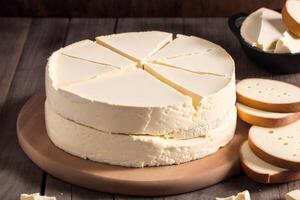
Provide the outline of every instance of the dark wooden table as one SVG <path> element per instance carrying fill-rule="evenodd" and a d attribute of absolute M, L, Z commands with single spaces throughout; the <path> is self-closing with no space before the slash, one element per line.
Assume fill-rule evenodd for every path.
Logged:
<path fill-rule="evenodd" d="M 107 194 L 82 188 L 59 180 L 49 175 L 33 164 L 22 151 L 18 144 L 16 134 L 16 120 L 19 110 L 29 97 L 44 87 L 44 72 L 47 59 L 53 51 L 63 46 L 82 39 L 93 39 L 96 35 L 109 34 L 117 32 L 151 30 L 160 30 L 203 37 L 221 45 L 232 55 L 236 63 L 236 70 L 237 78 L 254 77 L 267 77 L 286 81 L 300 86 L 300 74 L 288 75 L 277 75 L 269 73 L 257 67 L 249 61 L 241 49 L 237 41 L 228 28 L 226 18 L 153 18 L 88 19 L 46 18 L 41 19 L 19 18 L 0 18 L 0 200 L 17 200 L 21 193 L 32 193 L 39 192 L 56 196 L 58 200 L 132 199 L 137 197 L 131 197 L 115 194 Z M 265 185 L 256 183 L 241 174 L 226 181 L 208 188 L 186 194 L 164 197 L 152 198 L 156 199 L 213 199 L 217 196 L 219 197 L 228 196 L 247 189 L 251 192 L 252 199 L 283 199 L 286 192 L 300 187 L 300 181 L 276 185 Z"/>

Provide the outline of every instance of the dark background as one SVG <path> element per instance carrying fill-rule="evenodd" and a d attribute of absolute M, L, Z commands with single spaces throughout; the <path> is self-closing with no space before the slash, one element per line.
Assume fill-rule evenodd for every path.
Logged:
<path fill-rule="evenodd" d="M 276 9 L 281 8 L 285 0 L 0 0 L 0 16 L 21 17 L 101 17 L 225 17 L 240 11 L 250 12 L 261 7 L 266 7 Z"/>

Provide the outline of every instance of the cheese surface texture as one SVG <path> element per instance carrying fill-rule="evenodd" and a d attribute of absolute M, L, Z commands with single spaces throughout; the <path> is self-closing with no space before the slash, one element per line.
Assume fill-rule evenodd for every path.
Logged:
<path fill-rule="evenodd" d="M 56 200 L 56 197 L 41 196 L 39 193 L 36 193 L 32 194 L 21 194 L 20 199 L 21 200 Z"/>
<path fill-rule="evenodd" d="M 115 134 L 111 134 L 99 131 L 73 122 L 62 117 L 55 112 L 46 101 L 45 107 L 47 130 L 50 139 L 60 148 L 72 154 L 85 159 L 117 165 L 132 167 L 156 166 L 165 165 L 178 164 L 204 157 L 215 152 L 221 147 L 227 144 L 233 138 L 236 122 L 236 109 L 233 107 L 231 112 L 225 123 L 221 126 L 208 133 L 207 137 L 200 137 L 182 140 L 154 136 L 150 136 Z"/>
<path fill-rule="evenodd" d="M 49 59 L 46 70 L 46 88 L 47 102 L 53 113 L 63 119 L 55 121 L 62 121 L 66 120 L 66 124 L 75 124 L 79 127 L 85 127 L 80 132 L 91 130 L 105 136 L 113 136 L 120 139 L 120 135 L 125 136 L 126 140 L 129 138 L 142 137 L 174 141 L 189 140 L 208 137 L 210 133 L 217 131 L 221 127 L 235 127 L 235 121 L 227 122 L 229 117 L 237 114 L 233 110 L 235 103 L 235 71 L 234 63 L 230 55 L 218 45 L 203 39 L 192 36 L 178 35 L 176 39 L 172 40 L 172 34 L 158 31 L 124 33 L 97 37 L 97 43 L 86 39 L 55 51 Z M 56 145 L 63 149 L 63 144 L 58 137 L 65 137 L 62 130 L 60 135 L 56 135 L 51 138 Z M 203 157 L 204 156 L 189 156 L 186 161 L 166 162 L 161 164 L 176 164 Z M 229 141 L 216 144 L 215 150 Z M 232 136 L 235 128 L 231 128 L 228 134 Z M 66 151 L 76 155 L 76 149 Z M 160 161 L 155 164 L 144 164 L 158 166 Z M 95 159 L 101 163 L 101 158 Z"/>

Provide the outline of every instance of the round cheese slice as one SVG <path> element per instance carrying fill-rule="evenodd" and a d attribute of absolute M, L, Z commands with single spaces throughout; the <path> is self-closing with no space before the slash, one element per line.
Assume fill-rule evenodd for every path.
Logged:
<path fill-rule="evenodd" d="M 285 24 L 289 30 L 290 31 L 299 37 L 300 37 L 300 2 L 297 0 L 290 0 L 286 1 L 285 5 L 282 10 L 282 18 Z"/>
<path fill-rule="evenodd" d="M 55 145 L 69 153 L 82 158 L 100 162 L 129 167 L 137 167 L 154 166 L 178 164 L 204 157 L 215 152 L 221 147 L 225 146 L 232 138 L 234 135 L 236 123 L 236 111 L 234 107 L 226 123 L 217 129 L 209 133 L 207 137 L 201 137 L 183 140 L 171 139 L 154 136 L 143 136 L 116 134 L 111 134 L 99 131 L 66 119 L 62 117 L 53 110 L 47 100 L 45 106 L 47 132 L 50 138 Z"/>
<path fill-rule="evenodd" d="M 273 112 L 282 112 L 286 113 L 293 112 L 300 112 L 300 88 L 291 84 L 279 81 L 267 79 L 253 78 L 249 78 L 239 81 L 236 86 L 237 97 L 237 101 L 241 103 L 250 107 L 262 110 Z"/>
<path fill-rule="evenodd" d="M 287 125 L 292 123 L 300 119 L 300 113 L 280 113 L 264 111 L 249 107 L 240 103 L 236 103 L 239 118 L 248 123 L 253 125 L 265 127 L 278 127 Z"/>
<path fill-rule="evenodd" d="M 242 167 L 246 174 L 252 179 L 258 182 L 265 183 L 280 183 L 292 181 L 300 179 L 300 172 L 298 171 L 291 171 L 287 169 L 281 168 L 268 163 L 261 159 L 257 156 L 253 152 L 249 146 L 247 141 L 246 140 L 241 147 L 240 152 L 240 158 Z"/>
<path fill-rule="evenodd" d="M 249 145 L 254 153 L 259 157 L 269 163 L 283 168 L 294 170 L 300 170 L 300 133 L 299 135 L 300 127 L 300 119 L 298 121 L 289 125 L 277 128 L 265 128 L 256 126 L 252 126 L 249 131 L 248 142 L 249 140 Z"/>

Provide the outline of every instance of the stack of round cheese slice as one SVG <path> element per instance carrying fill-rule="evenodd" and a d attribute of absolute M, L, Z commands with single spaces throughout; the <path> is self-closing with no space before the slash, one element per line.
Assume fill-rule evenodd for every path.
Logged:
<path fill-rule="evenodd" d="M 290 181 L 300 179 L 300 137 L 299 133 L 300 123 L 299 111 L 300 97 L 300 88 L 293 85 L 278 81 L 263 79 L 246 79 L 241 81 L 237 85 L 237 95 L 239 103 L 237 103 L 238 114 L 241 119 L 251 124 L 255 125 L 250 128 L 249 132 L 248 141 L 243 144 L 240 151 L 241 157 L 241 163 L 247 175 L 258 182 L 269 183 L 277 183 Z"/>
<path fill-rule="evenodd" d="M 46 70 L 46 91 L 47 97 L 45 109 L 47 132 L 53 143 L 63 150 L 86 159 L 118 165 L 133 167 L 155 166 L 177 164 L 201 158 L 214 152 L 229 142 L 233 137 L 236 123 L 234 62 L 229 54 L 219 46 L 203 39 L 192 36 L 178 35 L 173 41 L 171 33 L 155 31 L 124 33 L 97 37 L 96 42 L 85 40 L 72 44 L 53 53 L 49 59 Z"/>

